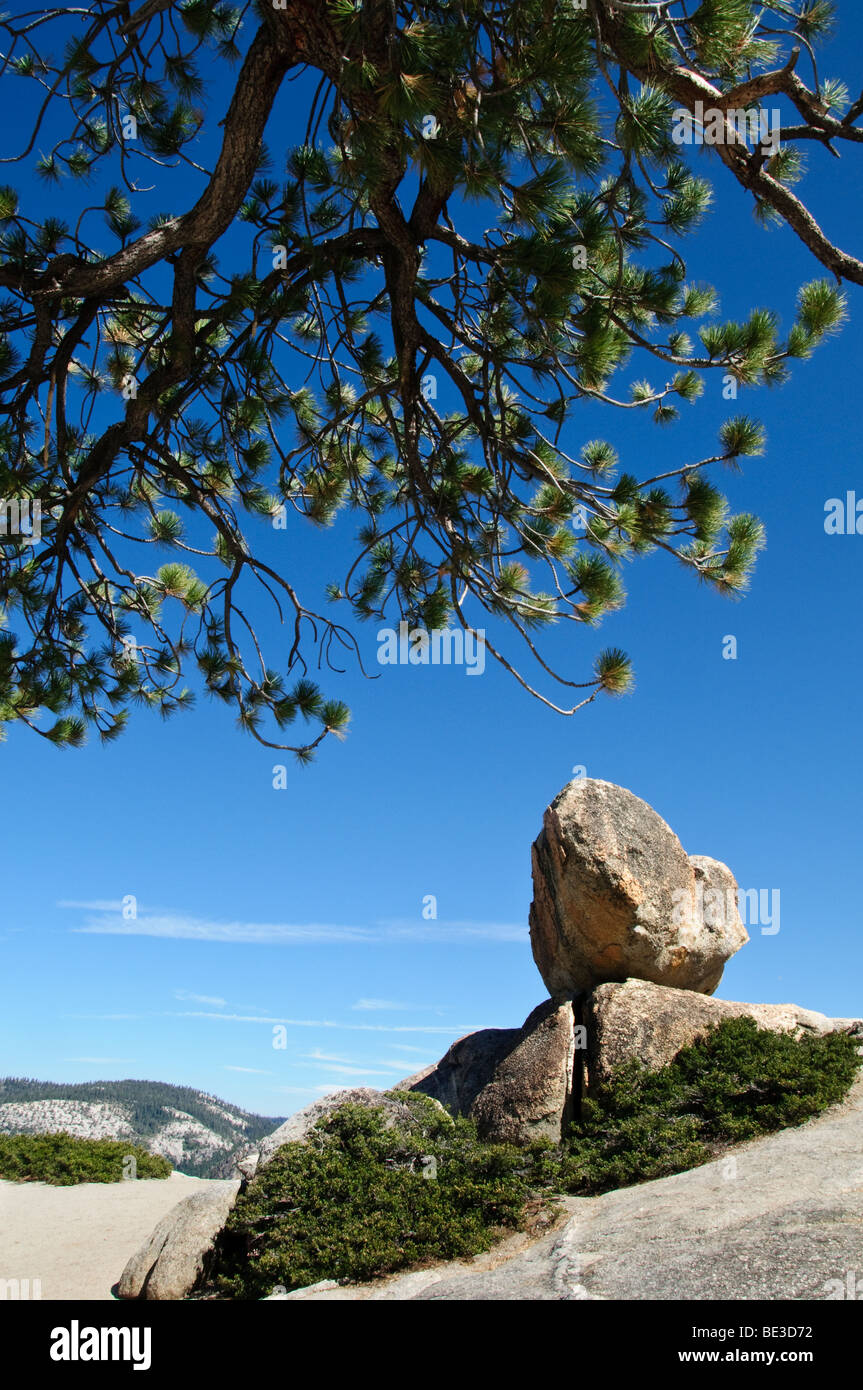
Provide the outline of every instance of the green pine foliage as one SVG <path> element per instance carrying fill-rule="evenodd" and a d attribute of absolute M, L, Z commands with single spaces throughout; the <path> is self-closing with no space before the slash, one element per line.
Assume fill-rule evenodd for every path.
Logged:
<path fill-rule="evenodd" d="M 170 1176 L 172 1169 L 168 1159 L 123 1141 L 79 1138 L 64 1132 L 33 1135 L 0 1135 L 0 1179 L 19 1182 L 36 1181 L 61 1186 L 83 1183 L 107 1183 L 128 1180 L 130 1158 L 134 1160 L 136 1178 L 164 1179 Z"/>
<path fill-rule="evenodd" d="M 308 1141 L 284 1144 L 241 1193 L 221 1235 L 208 1292 L 213 1297 L 256 1299 L 323 1280 L 364 1281 L 407 1268 L 481 1253 L 507 1232 L 554 1219 L 559 1194 L 587 1196 L 679 1172 L 715 1159 L 733 1144 L 803 1122 L 844 1098 L 861 1064 L 856 1041 L 845 1034 L 797 1037 L 760 1030 L 750 1018 L 725 1021 L 654 1073 L 637 1060 L 619 1069 L 604 1088 L 582 1103 L 580 1116 L 559 1148 L 541 1140 L 523 1148 L 479 1143 L 472 1120 L 450 1119 L 420 1093 L 392 1093 L 414 1111 L 409 1122 L 391 1125 L 382 1109 L 347 1104 L 319 1122 Z"/>
<path fill-rule="evenodd" d="M 593 628 L 623 604 L 622 564 L 659 549 L 727 596 L 743 594 L 765 535 L 748 514 L 736 518 L 702 470 L 762 453 L 764 432 L 748 415 L 728 421 L 700 457 L 684 457 L 673 428 L 710 385 L 730 377 L 741 390 L 776 386 L 844 321 L 846 299 L 834 277 L 805 284 L 791 316 L 758 304 L 744 321 L 724 321 L 713 288 L 688 282 L 684 247 L 713 206 L 712 163 L 695 160 L 672 139 L 681 70 L 726 94 L 830 32 L 832 5 L 713 0 L 656 7 L 546 0 L 428 0 L 422 4 L 353 3 L 244 7 L 187 0 L 167 23 L 162 6 L 108 9 L 95 2 L 70 22 L 57 7 L 26 22 L 1 16 L 9 109 L 24 88 L 47 92 L 45 122 L 22 154 L 10 156 L 60 189 L 65 218 L 46 217 L 25 187 L 0 187 L 0 419 L 0 496 L 41 501 L 42 543 L 0 530 L 0 724 L 20 721 L 61 748 L 119 735 L 133 707 L 177 714 L 202 694 L 231 708 L 244 731 L 307 762 L 325 738 L 345 736 L 349 712 L 306 674 L 363 655 L 362 623 L 495 626 L 490 650 L 532 691 L 508 645 L 536 656 L 544 701 L 564 713 L 633 685 L 625 654 L 614 649 L 557 672 L 541 654 L 543 632 L 562 621 Z M 785 215 L 775 192 L 806 183 L 802 151 L 789 139 L 761 165 L 749 147 L 731 168 L 765 217 Z M 322 604 L 293 567 L 291 539 L 267 532 L 339 526 L 339 563 Z M 584 440 L 583 407 L 642 411 L 646 440 L 638 461 L 619 460 L 611 439 Z M 805 147 L 858 137 L 838 121 L 849 94 L 813 67 Z M 310 74 L 308 119 L 300 142 L 287 149 L 267 118 L 301 51 Z M 166 165 L 184 170 L 189 206 L 155 213 L 137 195 Z M 269 660 L 257 633 L 265 603 L 289 635 L 279 663 Z M 211 107 L 211 69 L 235 86 L 228 116 Z M 209 178 L 221 137 L 230 142 L 231 179 Z M 825 267 L 837 271 L 829 247 L 813 247 Z"/>

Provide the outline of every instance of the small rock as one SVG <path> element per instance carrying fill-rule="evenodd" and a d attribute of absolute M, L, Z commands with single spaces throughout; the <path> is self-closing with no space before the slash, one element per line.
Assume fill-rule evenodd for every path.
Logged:
<path fill-rule="evenodd" d="M 243 1155 L 235 1160 L 234 1167 L 244 1180 L 249 1181 L 254 1177 L 259 1165 L 260 1156 L 258 1152 L 252 1152 Z"/>
<path fill-rule="evenodd" d="M 239 1181 L 212 1182 L 210 1188 L 187 1197 L 166 1214 L 145 1243 L 128 1262 L 119 1281 L 118 1292 L 120 1298 L 154 1301 L 183 1299 L 197 1287 L 205 1271 L 215 1238 L 224 1226 L 239 1189 Z"/>

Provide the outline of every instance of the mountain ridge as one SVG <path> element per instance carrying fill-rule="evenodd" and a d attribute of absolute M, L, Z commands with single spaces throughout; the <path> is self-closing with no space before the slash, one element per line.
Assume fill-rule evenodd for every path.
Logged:
<path fill-rule="evenodd" d="M 0 1077 L 0 1133 L 43 1133 L 61 1130 L 81 1137 L 127 1139 L 167 1158 L 177 1170 L 194 1177 L 221 1178 L 234 1176 L 234 1161 L 282 1123 L 283 1117 L 268 1117 L 249 1112 L 204 1090 L 162 1082 L 132 1079 L 70 1083 L 58 1083 L 27 1077 Z"/>

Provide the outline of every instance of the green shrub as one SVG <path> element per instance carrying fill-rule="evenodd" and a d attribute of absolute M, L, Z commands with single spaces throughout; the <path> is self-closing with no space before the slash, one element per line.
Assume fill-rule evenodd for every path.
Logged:
<path fill-rule="evenodd" d="M 684 1049 L 663 1069 L 653 1072 L 636 1060 L 619 1069 L 605 1088 L 583 1104 L 579 1122 L 573 1126 L 561 1154 L 561 1189 L 585 1195 L 678 1172 L 711 1160 L 728 1145 L 804 1121 L 845 1097 L 860 1061 L 855 1040 L 844 1034 L 796 1037 L 759 1029 L 751 1018 L 730 1019 L 710 1031 L 704 1040 Z"/>
<path fill-rule="evenodd" d="M 43 1134 L 0 1135 L 0 1178 L 15 1181 L 42 1181 L 54 1185 L 70 1185 L 86 1182 L 118 1182 L 124 1179 L 124 1161 L 131 1155 L 135 1160 L 137 1178 L 167 1178 L 173 1169 L 167 1159 L 127 1142 L 104 1139 L 96 1140 L 76 1137 L 64 1132 Z"/>
<path fill-rule="evenodd" d="M 239 1197 L 219 1242 L 210 1291 L 228 1298 L 265 1298 L 277 1285 L 291 1290 L 323 1279 L 366 1280 L 412 1266 L 471 1255 L 486 1249 L 502 1234 L 552 1210 L 555 1193 L 589 1195 L 675 1173 L 711 1160 L 730 1144 L 803 1121 L 845 1097 L 860 1062 L 855 1041 L 844 1034 L 800 1038 L 759 1030 L 750 1018 L 728 1020 L 655 1073 L 636 1060 L 621 1068 L 597 1095 L 583 1103 L 581 1116 L 559 1148 L 540 1141 L 525 1148 L 479 1143 L 472 1121 L 448 1119 L 422 1094 L 398 1093 L 411 1106 L 412 1122 L 387 1129 L 382 1109 L 347 1105 L 321 1121 L 303 1143 L 284 1144 Z"/>
<path fill-rule="evenodd" d="M 319 1122 L 307 1141 L 282 1146 L 237 1200 L 222 1236 L 215 1287 L 224 1297 L 263 1298 L 279 1285 L 289 1289 L 326 1279 L 365 1280 L 418 1264 L 467 1256 L 488 1249 L 506 1228 L 513 1229 L 524 1222 L 535 1152 L 508 1146 L 478 1144 L 474 1124 L 466 1119 L 451 1120 L 424 1096 L 407 1093 L 398 1095 L 413 1111 L 413 1123 L 387 1128 L 382 1110 L 349 1104 Z"/>

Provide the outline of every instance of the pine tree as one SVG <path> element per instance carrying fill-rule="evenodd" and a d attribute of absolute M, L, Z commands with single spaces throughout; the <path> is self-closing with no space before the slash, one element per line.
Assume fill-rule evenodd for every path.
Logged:
<path fill-rule="evenodd" d="M 831 242 L 796 192 L 806 150 L 862 141 L 862 106 L 815 66 L 815 47 L 834 19 L 827 0 L 636 2 L 632 0 L 261 0 L 238 11 L 220 0 L 146 0 L 140 7 L 94 0 L 72 16 L 57 7 L 1 18 L 7 108 L 33 113 L 33 128 L 7 156 L 21 186 L 0 189 L 0 498 L 40 506 L 41 540 L 4 526 L 0 538 L 0 721 L 21 721 L 59 746 L 117 737 L 136 703 L 170 715 L 193 701 L 191 682 L 231 706 L 254 738 L 307 759 L 328 734 L 343 735 L 349 712 L 306 674 L 313 660 L 336 667 L 342 651 L 360 653 L 355 620 L 397 617 L 428 629 L 493 619 L 487 648 L 532 694 L 565 713 L 631 684 L 626 654 L 608 648 L 577 681 L 542 657 L 541 630 L 562 619 L 591 627 L 623 602 L 622 562 L 660 548 L 723 593 L 742 593 L 765 536 L 755 516 L 732 513 L 707 470 L 763 452 L 763 429 L 745 412 L 727 421 L 708 454 L 638 476 L 603 438 L 581 439 L 578 407 L 587 400 L 645 413 L 645 429 L 670 424 L 715 372 L 743 387 L 775 385 L 843 321 L 842 280 L 863 284 L 863 263 Z M 680 244 L 710 208 L 710 169 L 750 190 L 759 217 L 784 220 L 831 276 L 803 286 L 788 333 L 769 309 L 756 307 L 744 322 L 722 322 L 712 289 L 689 281 Z M 355 542 L 321 612 L 300 592 L 301 577 L 257 553 L 254 518 L 325 526 L 353 512 Z M 256 635 L 258 601 L 273 602 L 291 637 L 284 672 L 270 667 Z M 694 160 L 674 132 L 716 110 L 724 136 L 707 163 Z M 273 109 L 289 90 L 308 102 L 303 143 L 285 150 Z M 768 149 L 737 120 L 769 99 L 784 111 L 780 142 Z M 560 704 L 531 684 L 498 632 L 511 629 L 542 676 L 569 691 Z M 164 187 L 171 206 L 142 225 L 146 186 Z M 39 216 L 33 168 L 63 215 Z M 649 373 L 619 393 L 614 378 L 638 360 Z"/>

